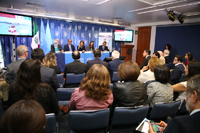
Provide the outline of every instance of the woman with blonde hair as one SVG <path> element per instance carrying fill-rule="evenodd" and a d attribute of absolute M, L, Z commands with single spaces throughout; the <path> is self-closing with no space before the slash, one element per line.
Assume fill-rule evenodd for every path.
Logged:
<path fill-rule="evenodd" d="M 55 70 L 56 74 L 60 74 L 61 73 L 59 65 L 58 67 L 57 64 L 56 57 L 54 53 L 51 52 L 49 53 L 45 56 L 44 62 L 44 66 L 51 68 Z"/>
<path fill-rule="evenodd" d="M 77 46 L 77 50 L 80 51 L 85 52 L 86 48 L 85 50 L 85 47 L 83 39 L 82 42 L 81 40 L 79 46 Z"/>
<path fill-rule="evenodd" d="M 139 78 L 138 76 L 138 80 L 144 82 L 145 84 L 148 80 L 149 81 L 155 80 L 154 73 L 154 69 L 156 65 L 162 65 L 162 64 L 158 58 L 156 57 L 151 57 L 151 58 L 148 63 L 148 65 L 143 67 L 140 71 L 141 72 Z"/>

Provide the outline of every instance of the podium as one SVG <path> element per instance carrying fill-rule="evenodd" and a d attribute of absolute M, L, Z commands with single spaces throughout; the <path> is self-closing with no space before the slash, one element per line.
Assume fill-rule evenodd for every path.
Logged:
<path fill-rule="evenodd" d="M 125 61 L 124 59 L 125 62 L 130 61 L 132 61 L 132 57 L 133 49 L 134 45 L 123 45 L 122 43 L 121 48 L 121 56 L 126 56 Z"/>

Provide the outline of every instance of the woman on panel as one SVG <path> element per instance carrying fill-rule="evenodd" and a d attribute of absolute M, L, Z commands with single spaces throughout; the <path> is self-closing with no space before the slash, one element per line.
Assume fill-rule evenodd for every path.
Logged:
<path fill-rule="evenodd" d="M 41 105 L 37 102 L 33 100 L 20 100 L 14 104 L 9 108 L 6 111 L 3 115 L 1 119 L 0 132 L 3 133 L 43 133 L 44 131 L 46 121 L 45 112 L 45 111 Z"/>
<path fill-rule="evenodd" d="M 153 107 L 154 104 L 160 102 L 169 102 L 173 101 L 173 88 L 169 83 L 169 82 L 171 78 L 170 70 L 167 66 L 163 65 L 157 65 L 154 70 L 155 82 L 148 84 L 147 89 L 148 98 L 147 103 L 150 104 L 150 107 Z"/>
<path fill-rule="evenodd" d="M 86 75 L 86 76 L 81 82 L 81 83 L 80 87 L 75 89 L 71 96 L 69 107 L 72 110 L 92 110 L 105 109 L 111 106 L 113 102 L 113 96 L 112 92 L 110 88 L 110 79 L 109 72 L 105 66 L 101 64 L 94 64 L 89 70 Z M 62 110 L 62 105 L 60 109 Z M 64 109 L 66 107 L 65 105 Z"/>
<path fill-rule="evenodd" d="M 187 60 L 185 64 L 186 67 L 190 61 L 194 61 L 193 53 L 192 55 L 189 51 L 187 54 L 186 52 L 185 59 Z"/>
<path fill-rule="evenodd" d="M 55 39 L 54 42 L 55 43 L 51 45 L 51 52 L 53 52 L 54 53 L 58 51 L 60 53 L 64 52 L 63 51 L 62 46 L 61 47 L 59 39 Z M 56 45 L 56 49 L 55 47 Z"/>
<path fill-rule="evenodd" d="M 162 65 L 160 61 L 157 57 L 151 57 L 151 58 L 148 63 L 148 66 L 144 66 L 141 70 L 140 72 L 141 72 L 139 77 L 138 78 L 139 81 L 146 83 L 148 81 L 150 81 L 155 80 L 154 73 L 154 69 L 156 65 Z M 147 70 L 148 69 L 150 70 Z"/>
<path fill-rule="evenodd" d="M 185 71 L 186 75 L 186 79 L 184 81 L 177 84 L 173 85 L 173 88 L 174 92 L 178 92 L 179 94 L 178 98 L 175 100 L 181 100 L 186 98 L 186 91 L 185 93 L 187 85 L 187 81 L 194 76 L 198 74 L 200 74 L 200 63 L 196 61 L 190 61 L 186 67 Z"/>
<path fill-rule="evenodd" d="M 91 41 L 89 45 L 88 44 L 86 50 L 89 51 L 93 51 L 94 49 L 94 41 Z"/>
<path fill-rule="evenodd" d="M 137 63 L 136 63 L 132 61 L 127 61 L 129 62 L 122 63 L 119 65 L 118 70 L 118 77 L 123 80 L 122 81 L 121 83 L 114 83 L 113 89 L 114 101 L 114 106 L 125 107 L 132 107 L 136 106 L 143 105 L 146 103 L 147 97 L 147 91 L 146 84 L 139 81 L 137 79 L 140 73 L 140 68 Z"/>
<path fill-rule="evenodd" d="M 79 46 L 77 46 L 77 50 L 80 51 L 85 52 L 85 47 L 83 39 L 82 42 L 81 40 Z"/>
<path fill-rule="evenodd" d="M 60 74 L 61 73 L 60 68 L 61 67 L 57 66 L 57 62 L 56 57 L 54 53 L 51 52 L 49 53 L 45 56 L 44 62 L 44 66 L 51 68 L 55 70 L 56 74 Z"/>
<path fill-rule="evenodd" d="M 9 96 L 9 101 L 8 99 L 9 105 L 11 105 L 18 101 L 22 99 L 29 100 L 35 100 L 39 102 L 43 107 L 45 109 L 46 113 L 53 113 L 57 114 L 59 113 L 58 102 L 54 91 L 52 88 L 52 87 L 45 83 L 41 83 L 41 72 L 40 74 L 41 63 L 39 60 L 27 59 L 21 64 L 17 73 L 16 79 L 16 83 L 13 90 L 10 91 Z"/>

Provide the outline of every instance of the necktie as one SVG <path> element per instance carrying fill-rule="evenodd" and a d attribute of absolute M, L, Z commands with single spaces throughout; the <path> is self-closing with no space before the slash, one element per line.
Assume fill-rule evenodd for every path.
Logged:
<path fill-rule="evenodd" d="M 71 49 L 71 45 L 69 45 L 69 50 L 72 51 Z"/>

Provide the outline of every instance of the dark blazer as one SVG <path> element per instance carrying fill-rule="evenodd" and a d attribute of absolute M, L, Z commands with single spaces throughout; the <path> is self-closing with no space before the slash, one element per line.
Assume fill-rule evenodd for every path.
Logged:
<path fill-rule="evenodd" d="M 55 48 L 53 43 L 51 46 L 51 52 L 55 53 Z M 59 51 L 62 51 L 62 47 L 59 43 L 58 47 Z"/>
<path fill-rule="evenodd" d="M 109 50 L 107 46 L 105 46 L 104 50 L 103 50 L 103 46 L 102 45 L 98 47 L 100 48 L 99 49 L 102 51 L 107 50 L 108 52 Z"/>
<path fill-rule="evenodd" d="M 80 51 L 86 50 L 85 47 L 86 46 L 80 47 L 79 46 L 79 50 L 77 45 L 77 50 Z"/>
<path fill-rule="evenodd" d="M 102 59 L 96 58 L 95 60 L 91 60 L 87 61 L 87 66 L 88 64 L 87 68 L 88 66 L 88 71 L 91 66 L 92 68 L 92 65 L 96 64 L 100 64 L 104 65 L 108 70 L 108 63 L 104 61 L 100 60 Z"/>
<path fill-rule="evenodd" d="M 171 73 L 171 84 L 174 84 L 179 83 L 180 79 L 183 73 L 184 75 L 185 71 L 185 68 L 182 63 L 180 64 L 178 64 L 178 65 L 174 67 L 173 71 Z"/>
<path fill-rule="evenodd" d="M 87 64 L 83 63 L 78 60 L 74 60 L 74 62 L 70 63 L 65 65 L 64 76 L 66 79 L 66 74 L 69 73 L 81 74 L 82 73 L 87 73 Z"/>
<path fill-rule="evenodd" d="M 57 78 L 57 76 L 54 70 L 54 69 L 46 67 L 42 65 L 41 66 L 41 70 L 40 68 L 41 75 L 41 79 L 43 83 L 46 83 L 50 85 L 54 90 L 56 93 L 57 88 L 59 88 L 60 87 L 59 82 Z"/>
<path fill-rule="evenodd" d="M 61 73 L 60 68 L 59 66 L 52 66 L 54 67 L 49 67 L 55 70 L 56 74 L 60 74 Z"/>
<path fill-rule="evenodd" d="M 168 64 L 170 60 L 170 57 L 168 56 L 163 57 L 165 58 L 165 64 Z"/>
<path fill-rule="evenodd" d="M 7 69 L 5 79 L 8 84 L 12 84 L 11 83 L 15 78 L 18 70 L 22 62 L 26 60 L 26 58 L 23 58 L 19 59 L 12 63 L 7 66 Z"/>
<path fill-rule="evenodd" d="M 148 56 L 148 57 L 144 59 L 142 65 L 141 64 L 140 69 L 144 68 L 143 67 L 148 65 L 148 61 L 150 60 L 151 56 Z"/>
<path fill-rule="evenodd" d="M 123 83 L 114 83 L 113 88 L 113 93 L 114 99 L 113 106 L 124 107 L 132 107 L 141 105 L 145 105 L 148 97 L 147 96 L 147 88 L 145 83 L 138 81 L 127 81 Z"/>
<path fill-rule="evenodd" d="M 64 51 L 70 51 L 69 46 L 67 43 L 65 46 L 64 44 Z M 75 49 L 74 45 L 71 44 L 71 48 L 73 52 Z"/>
<path fill-rule="evenodd" d="M 163 133 L 200 133 L 200 125 L 199 127 L 200 119 L 200 112 L 197 112 L 191 115 L 191 116 L 189 115 L 177 117 L 171 120 L 167 126 Z"/>
<path fill-rule="evenodd" d="M 108 67 L 110 74 L 112 80 L 112 78 L 113 72 L 117 71 L 118 67 L 121 63 L 124 63 L 124 61 L 119 59 L 115 59 L 112 61 L 108 62 Z"/>

